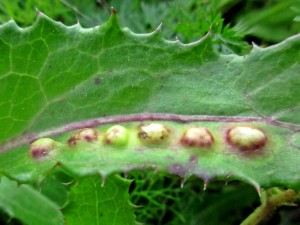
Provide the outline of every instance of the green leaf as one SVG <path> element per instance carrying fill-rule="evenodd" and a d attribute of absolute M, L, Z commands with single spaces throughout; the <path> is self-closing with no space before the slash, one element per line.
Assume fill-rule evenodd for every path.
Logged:
<path fill-rule="evenodd" d="M 22 181 L 40 181 L 58 165 L 72 174 L 83 176 L 101 173 L 104 177 L 111 173 L 139 168 L 153 168 L 170 172 L 186 178 L 190 175 L 196 175 L 206 180 L 229 177 L 249 182 L 257 188 L 277 185 L 297 188 L 300 184 L 298 169 L 300 153 L 297 145 L 299 125 L 300 80 L 298 75 L 300 35 L 294 36 L 279 44 L 265 49 L 255 46 L 247 56 L 227 55 L 218 54 L 213 49 L 209 34 L 200 41 L 185 45 L 179 42 L 166 41 L 161 37 L 159 29 L 149 34 L 135 34 L 126 29 L 121 29 L 115 14 L 103 25 L 90 29 L 84 29 L 77 25 L 67 27 L 40 14 L 37 21 L 32 27 L 21 29 L 12 21 L 0 26 L 0 50 L 7 53 L 0 60 L 0 97 L 1 101 L 0 116 L 0 131 L 1 151 L 14 150 L 0 155 L 0 172 L 12 178 Z M 38 162 L 29 157 L 28 143 L 37 138 L 98 124 L 97 120 L 85 123 L 80 121 L 106 116 L 120 115 L 120 118 L 130 118 L 129 114 L 148 112 L 148 118 L 164 115 L 165 120 L 169 114 L 198 115 L 198 122 L 185 124 L 180 123 L 175 119 L 171 122 L 163 122 L 175 132 L 172 140 L 176 140 L 188 126 L 197 124 L 206 127 L 215 137 L 215 144 L 208 152 L 175 145 L 176 151 L 169 146 L 147 146 L 135 145 L 137 123 L 124 123 L 132 132 L 133 141 L 124 149 L 89 143 L 72 148 L 65 144 L 72 134 L 68 133 L 55 139 L 62 144 L 58 149 L 62 153 L 52 159 Z M 248 155 L 238 151 L 231 151 L 226 140 L 224 130 L 236 125 L 253 126 L 263 130 L 267 138 L 267 143 L 262 152 Z M 137 114 L 134 121 L 146 120 L 143 114 Z M 109 126 L 100 126 L 99 130 L 104 133 Z M 203 115 L 213 116 L 210 122 Z M 118 122 L 118 117 L 114 117 L 110 122 Z"/>
<path fill-rule="evenodd" d="M 67 204 L 68 200 L 68 190 L 66 186 L 64 184 L 53 177 L 47 177 L 40 187 L 40 192 L 48 198 L 54 202 L 61 208 L 62 208 Z"/>
<path fill-rule="evenodd" d="M 28 185 L 22 185 L 18 186 L 16 182 L 10 180 L 2 176 L 0 186 L 0 208 L 12 217 L 16 218 L 23 222 L 24 224 L 29 225 L 55 225 L 64 224 L 63 218 L 62 214 L 57 205 L 52 202 L 30 186 Z"/>
<path fill-rule="evenodd" d="M 293 35 L 298 33 L 300 29 L 300 24 L 295 21 L 293 21 L 296 16 L 300 14 L 293 9 L 300 7 L 300 0 L 287 0 L 285 1 L 276 1 L 272 4 L 268 4 L 263 8 L 257 9 L 253 8 L 255 7 L 249 8 L 238 17 L 237 22 L 234 28 L 238 33 L 242 33 L 245 35 L 250 35 L 255 36 L 265 41 L 273 43 L 277 43 Z"/>
<path fill-rule="evenodd" d="M 132 207 L 129 202 L 129 198 L 128 189 L 131 182 L 116 175 L 108 178 L 102 187 L 102 180 L 100 176 L 87 177 L 83 179 L 73 187 L 71 188 L 70 203 L 63 211 L 64 212 L 66 225 L 79 225 L 84 224 L 97 225 L 101 224 L 124 225 L 131 225 L 136 224 Z"/>

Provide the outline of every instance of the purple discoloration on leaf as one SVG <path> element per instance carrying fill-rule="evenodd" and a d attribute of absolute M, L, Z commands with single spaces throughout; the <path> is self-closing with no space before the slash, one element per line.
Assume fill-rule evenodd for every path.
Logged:
<path fill-rule="evenodd" d="M 57 145 L 55 141 L 49 138 L 42 138 L 30 144 L 29 148 L 31 153 L 31 156 L 36 159 L 40 159 L 48 156 L 52 150 L 53 151 L 57 146 Z"/>
<path fill-rule="evenodd" d="M 183 165 L 179 164 L 175 163 L 177 164 L 173 164 L 168 167 L 168 171 L 173 174 L 177 175 L 181 177 L 185 177 L 185 176 L 187 172 L 187 170 Z"/>
<path fill-rule="evenodd" d="M 197 164 L 198 163 L 198 159 L 196 155 L 192 155 L 191 157 L 190 155 L 189 162 L 193 164 Z"/>
<path fill-rule="evenodd" d="M 102 78 L 98 77 L 97 76 L 94 80 L 95 84 L 97 85 L 101 84 Z"/>
<path fill-rule="evenodd" d="M 46 148 L 38 147 L 40 148 L 35 148 L 31 150 L 31 153 L 32 157 L 36 159 L 44 157 L 48 155 L 48 150 Z"/>

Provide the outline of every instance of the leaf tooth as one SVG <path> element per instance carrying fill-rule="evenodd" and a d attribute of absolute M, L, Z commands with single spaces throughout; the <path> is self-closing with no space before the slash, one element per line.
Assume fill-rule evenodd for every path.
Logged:
<path fill-rule="evenodd" d="M 206 178 L 205 180 L 204 178 L 203 191 L 206 191 L 208 187 L 210 180 Z"/>
<path fill-rule="evenodd" d="M 188 43 L 186 44 L 182 44 L 185 46 L 196 46 L 200 44 L 210 37 L 212 33 L 212 32 L 210 29 L 206 34 L 206 35 L 200 38 L 200 39 L 193 42 Z"/>
<path fill-rule="evenodd" d="M 187 180 L 185 177 L 181 177 L 180 180 L 180 186 L 182 189 Z"/>
<path fill-rule="evenodd" d="M 173 163 L 175 164 L 170 164 L 172 165 L 168 166 L 167 170 L 172 174 L 176 175 L 182 178 L 184 178 L 186 176 L 188 169 L 182 165 L 178 163 Z"/>
<path fill-rule="evenodd" d="M 45 16 L 44 13 L 42 13 L 39 9 L 35 7 L 35 11 L 36 11 L 38 16 Z"/>
<path fill-rule="evenodd" d="M 106 175 L 103 173 L 99 171 L 100 172 L 98 172 L 101 178 L 101 187 L 105 187 L 104 186 L 106 182 L 107 175 Z"/>
<path fill-rule="evenodd" d="M 248 176 L 244 176 L 245 175 L 241 176 L 237 176 L 239 180 L 244 181 L 253 186 L 257 192 L 260 198 L 261 196 L 261 187 L 259 183 L 250 177 Z"/>
<path fill-rule="evenodd" d="M 84 28 L 80 25 L 82 24 L 80 22 L 78 18 L 77 21 L 73 26 L 70 26 L 71 29 L 71 27 L 78 28 Z"/>
<path fill-rule="evenodd" d="M 175 41 L 177 42 L 175 43 L 183 44 L 185 43 L 181 42 L 181 41 L 176 35 Z"/>
<path fill-rule="evenodd" d="M 111 7 L 111 13 L 112 15 L 117 14 L 117 10 L 113 7 Z"/>
<path fill-rule="evenodd" d="M 162 30 L 162 24 L 163 26 L 162 21 L 152 33 L 153 34 L 160 34 Z"/>

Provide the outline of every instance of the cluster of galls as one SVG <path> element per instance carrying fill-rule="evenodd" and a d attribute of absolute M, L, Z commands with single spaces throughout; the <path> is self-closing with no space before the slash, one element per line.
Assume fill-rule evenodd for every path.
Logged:
<path fill-rule="evenodd" d="M 100 142 L 107 145 L 122 146 L 126 146 L 130 138 L 129 131 L 128 129 L 120 125 L 114 125 L 105 132 L 103 136 L 100 137 L 100 132 L 93 128 L 86 128 L 76 131 L 75 133 L 68 141 L 68 146 L 74 146 L 79 142 Z M 251 150 L 257 150 L 264 147 L 267 139 L 265 134 L 259 129 L 246 126 L 236 126 L 230 128 L 225 132 L 224 137 L 227 144 L 236 149 L 244 151 Z M 169 128 L 162 124 L 156 123 L 150 123 L 148 124 L 138 126 L 136 136 L 142 144 L 149 145 L 158 145 L 170 143 L 172 132 Z M 186 129 L 181 135 L 179 142 L 182 146 L 201 148 L 203 149 L 212 147 L 215 141 L 214 137 L 208 129 L 200 126 L 194 126 Z M 59 148 L 59 143 L 49 138 L 42 138 L 30 144 L 31 155 L 35 158 L 42 158 L 51 154 L 51 152 Z"/>

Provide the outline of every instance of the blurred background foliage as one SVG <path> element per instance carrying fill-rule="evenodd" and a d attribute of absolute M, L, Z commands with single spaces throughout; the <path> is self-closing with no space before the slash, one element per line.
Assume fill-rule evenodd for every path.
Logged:
<path fill-rule="evenodd" d="M 168 0 L 44 0 L 0 0 L 0 24 L 13 18 L 22 28 L 31 25 L 37 17 L 36 9 L 56 20 L 68 25 L 74 24 L 78 22 L 85 28 L 96 26 L 105 22 L 110 15 L 111 7 L 115 8 L 118 12 L 121 25 L 137 33 L 151 32 L 161 23 L 163 23 L 163 37 L 173 40 L 177 38 L 185 43 L 197 40 L 211 30 L 215 48 L 223 54 L 229 54 L 234 53 L 243 55 L 250 51 L 252 43 L 262 46 L 272 45 L 300 32 L 300 0 Z M 128 175 L 133 180 L 130 191 L 131 195 L 131 201 L 136 205 L 135 209 L 138 221 L 144 224 L 169 225 L 185 224 L 192 225 L 231 225 L 238 224 L 252 212 L 259 204 L 258 195 L 253 187 L 239 182 L 232 181 L 227 184 L 216 181 L 210 184 L 207 189 L 203 190 L 203 182 L 198 179 L 190 179 L 181 188 L 181 181 L 176 177 L 164 174 L 144 173 L 135 172 Z M 300 207 L 288 208 L 281 207 L 279 211 L 262 224 L 269 225 L 293 225 L 300 224 Z M 22 224 L 14 219 L 8 220 L 6 215 L 0 212 L 0 220 L 10 224 Z"/>
<path fill-rule="evenodd" d="M 212 31 L 214 40 L 215 47 L 221 52 L 226 54 L 230 53 L 245 54 L 251 49 L 251 43 L 265 46 L 277 43 L 299 32 L 300 30 L 300 0 L 184 0 L 96 0 L 49 0 L 45 1 L 37 0 L 0 0 L 0 24 L 12 18 L 22 27 L 28 26 L 33 23 L 37 16 L 36 9 L 44 13 L 50 17 L 63 23 L 69 25 L 75 24 L 79 21 L 82 26 L 87 28 L 98 25 L 106 21 L 110 14 L 111 7 L 114 7 L 119 13 L 120 22 L 122 26 L 128 27 L 133 31 L 139 33 L 151 32 L 161 23 L 163 23 L 163 36 L 168 39 L 173 39 L 177 38 L 185 43 L 191 42 L 200 38 L 210 30 Z"/>

